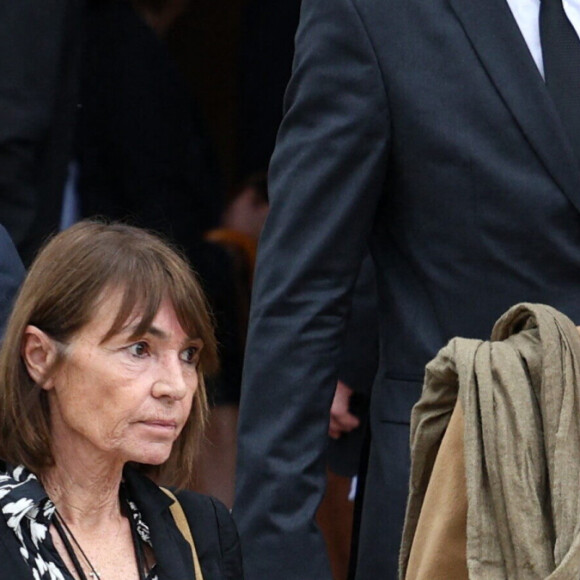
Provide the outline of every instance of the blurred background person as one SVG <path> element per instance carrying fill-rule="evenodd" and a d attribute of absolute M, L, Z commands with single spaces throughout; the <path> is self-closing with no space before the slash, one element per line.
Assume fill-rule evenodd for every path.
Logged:
<path fill-rule="evenodd" d="M 265 173 L 257 173 L 245 179 L 233 192 L 222 217 L 221 226 L 207 232 L 205 236 L 210 243 L 215 244 L 227 252 L 233 267 L 235 290 L 230 300 L 235 310 L 240 352 L 244 350 L 251 295 L 251 291 L 258 239 L 268 211 L 267 177 Z M 207 432 L 207 437 L 202 448 L 201 460 L 198 466 L 197 489 L 205 493 L 212 492 L 229 507 L 233 506 L 237 437 L 237 422 L 240 394 L 240 383 L 230 382 L 217 383 L 210 396 L 211 410 Z"/>
<path fill-rule="evenodd" d="M 82 29 L 80 23 L 84 0 L 21 0 L 0 3 L 0 220 L 11 236 L 25 265 L 29 264 L 40 245 L 49 234 L 58 230 L 62 206 L 62 196 L 73 151 L 74 122 L 77 99 Z"/>
<path fill-rule="evenodd" d="M 114 219 L 130 218 L 138 224 L 169 235 L 191 256 L 195 256 L 203 232 L 217 225 L 223 210 L 223 194 L 219 167 L 198 108 L 164 41 L 164 36 L 187 4 L 181 0 L 89 0 L 85 13 L 85 33 L 77 126 L 76 158 L 79 168 L 78 190 L 82 216 L 104 215 Z"/>
<path fill-rule="evenodd" d="M 265 172 L 257 172 L 244 179 L 231 195 L 222 217 L 220 227 L 208 231 L 205 236 L 206 240 L 219 245 L 227 252 L 231 259 L 234 268 L 239 306 L 241 330 L 240 334 L 244 340 L 247 329 L 247 317 L 249 309 L 258 240 L 268 212 L 267 176 Z"/>

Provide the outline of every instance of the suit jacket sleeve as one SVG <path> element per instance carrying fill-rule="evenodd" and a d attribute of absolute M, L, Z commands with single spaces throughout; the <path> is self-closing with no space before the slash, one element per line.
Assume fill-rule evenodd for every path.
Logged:
<path fill-rule="evenodd" d="M 268 578 L 304 580 L 330 580 L 324 545 L 313 519 L 325 487 L 325 454 L 330 407 L 337 379 L 343 328 L 354 282 L 365 250 L 383 186 L 389 141 L 389 117 L 382 74 L 364 24 L 351 0 L 303 0 L 292 77 L 285 97 L 285 112 L 270 170 L 270 192 L 271 210 L 261 240 L 254 288 L 240 411 L 237 492 L 234 514 L 241 536 L 246 578 L 253 580 Z"/>
<path fill-rule="evenodd" d="M 64 41 L 68 0 L 23 0 L 16 2 L 2 2 L 0 6 L 0 213 L 4 224 L 18 246 L 27 239 L 41 204 L 39 186 L 41 164 L 39 160 L 45 152 L 41 149 L 51 129 L 61 70 L 61 49 Z"/>
<path fill-rule="evenodd" d="M 374 268 L 371 257 L 367 255 L 362 263 L 353 294 L 351 310 L 347 323 L 342 351 L 339 360 L 339 378 L 355 392 L 365 396 L 369 398 L 378 363 L 378 335 L 377 302 Z"/>
<path fill-rule="evenodd" d="M 25 271 L 19 256 L 13 243 L 6 230 L 0 224 L 0 341 L 3 334 L 4 328 L 10 313 L 14 297 L 24 277 Z"/>

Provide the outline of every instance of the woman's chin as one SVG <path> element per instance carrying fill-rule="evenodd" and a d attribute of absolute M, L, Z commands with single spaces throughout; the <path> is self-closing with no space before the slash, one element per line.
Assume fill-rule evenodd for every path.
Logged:
<path fill-rule="evenodd" d="M 129 461 L 150 465 L 160 465 L 166 462 L 169 458 L 171 453 L 172 445 L 164 445 L 159 444 L 152 446 L 147 446 L 147 449 L 142 449 L 140 453 L 135 454 L 136 456 L 132 457 Z"/>

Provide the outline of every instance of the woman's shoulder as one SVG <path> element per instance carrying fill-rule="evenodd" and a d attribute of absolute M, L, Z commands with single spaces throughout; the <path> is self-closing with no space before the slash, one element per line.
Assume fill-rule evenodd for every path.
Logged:
<path fill-rule="evenodd" d="M 241 548 L 236 527 L 230 512 L 221 501 L 213 497 L 188 490 L 179 490 L 174 492 L 186 515 L 201 561 L 206 557 L 218 558 L 222 563 L 225 575 L 228 580 L 243 580 Z"/>
<path fill-rule="evenodd" d="M 217 499 L 188 490 L 169 488 L 161 488 L 148 477 L 131 466 L 126 466 L 124 471 L 125 483 L 129 497 L 135 501 L 147 523 L 158 531 L 162 528 L 162 520 L 167 524 L 172 518 L 180 533 L 184 535 L 179 524 L 177 515 L 165 513 L 171 509 L 172 495 L 177 498 L 187 520 L 200 562 L 205 580 L 243 580 L 242 564 L 240 543 L 235 525 L 227 508 Z M 154 521 L 160 526 L 155 528 Z M 162 512 L 162 518 L 158 517 Z"/>

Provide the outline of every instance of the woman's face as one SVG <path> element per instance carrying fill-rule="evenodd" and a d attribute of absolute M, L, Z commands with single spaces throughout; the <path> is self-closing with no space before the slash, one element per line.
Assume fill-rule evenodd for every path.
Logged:
<path fill-rule="evenodd" d="M 157 465 L 163 463 L 169 456 L 173 443 L 181 431 L 189 415 L 193 396 L 198 386 L 197 364 L 202 343 L 199 338 L 187 336 L 178 322 L 173 306 L 168 299 L 164 300 L 146 334 L 137 340 L 131 340 L 130 336 L 139 320 L 139 312 L 131 317 L 127 325 L 120 333 L 101 343 L 112 324 L 120 301 L 120 293 L 113 293 L 111 297 L 103 301 L 92 319 L 73 339 L 67 347 L 63 363 L 43 387 L 48 390 L 53 448 L 56 462 L 63 458 L 70 460 L 73 455 L 85 461 L 101 461 L 122 464 L 128 461 Z"/>

